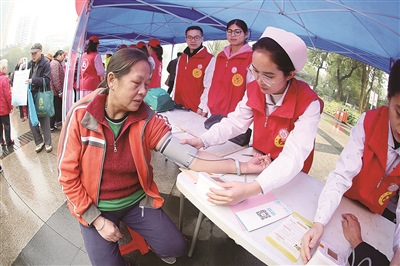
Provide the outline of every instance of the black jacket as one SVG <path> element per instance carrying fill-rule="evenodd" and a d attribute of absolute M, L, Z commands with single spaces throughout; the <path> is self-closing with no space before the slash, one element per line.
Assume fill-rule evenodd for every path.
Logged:
<path fill-rule="evenodd" d="M 33 95 L 37 93 L 39 89 L 43 87 L 43 80 L 45 80 L 46 86 L 46 90 L 50 90 L 50 64 L 47 58 L 46 59 L 42 53 L 40 61 L 38 63 L 34 63 L 32 60 L 28 62 L 28 69 L 30 69 L 30 73 L 28 77 L 32 79 L 32 86 L 31 90 Z M 33 77 L 33 70 L 37 65 L 37 69 L 35 77 L 34 75 Z"/>

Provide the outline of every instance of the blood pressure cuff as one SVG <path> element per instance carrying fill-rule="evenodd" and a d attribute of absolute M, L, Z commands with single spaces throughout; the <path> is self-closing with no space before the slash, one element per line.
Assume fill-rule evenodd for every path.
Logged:
<path fill-rule="evenodd" d="M 170 160 L 182 167 L 188 168 L 191 164 L 193 162 L 194 158 L 198 153 L 198 149 L 195 148 L 190 145 L 186 144 L 181 144 L 179 139 L 175 137 L 171 134 L 164 142 L 160 148 L 160 152 Z M 190 156 L 193 155 L 195 156 Z"/>

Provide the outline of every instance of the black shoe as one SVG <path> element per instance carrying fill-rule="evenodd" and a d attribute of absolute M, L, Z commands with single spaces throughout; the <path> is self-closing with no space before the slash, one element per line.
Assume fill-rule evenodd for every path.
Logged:
<path fill-rule="evenodd" d="M 11 140 L 5 144 L 8 146 L 10 146 L 14 144 L 14 140 Z"/>
<path fill-rule="evenodd" d="M 2 166 L 0 166 L 0 173 L 3 172 Z"/>

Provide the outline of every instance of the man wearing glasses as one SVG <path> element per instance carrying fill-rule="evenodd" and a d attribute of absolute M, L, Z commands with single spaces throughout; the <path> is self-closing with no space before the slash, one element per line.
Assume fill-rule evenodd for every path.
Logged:
<path fill-rule="evenodd" d="M 214 63 L 210 64 L 215 59 L 202 44 L 203 38 L 203 30 L 198 26 L 191 26 L 186 29 L 186 41 L 188 45 L 179 59 L 176 72 L 176 78 L 172 95 L 176 103 L 190 109 L 200 115 L 207 116 L 208 111 L 207 102 L 207 91 L 210 85 L 213 71 L 209 65 L 213 67 Z"/>

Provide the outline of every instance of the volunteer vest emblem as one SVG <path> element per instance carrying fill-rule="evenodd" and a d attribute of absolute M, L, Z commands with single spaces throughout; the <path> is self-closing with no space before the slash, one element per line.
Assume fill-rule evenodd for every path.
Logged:
<path fill-rule="evenodd" d="M 89 63 L 87 59 L 86 58 L 82 61 L 81 66 L 81 70 L 84 71 L 87 69 Z"/>
<path fill-rule="evenodd" d="M 378 201 L 379 204 L 382 205 L 384 204 L 386 200 L 388 200 L 393 193 L 394 192 L 386 192 L 384 193 L 380 196 L 380 197 Z"/>
<path fill-rule="evenodd" d="M 200 78 L 202 75 L 202 68 L 203 68 L 202 64 L 200 64 L 196 67 L 198 68 L 193 69 L 192 73 L 193 77 L 198 78 Z"/>
<path fill-rule="evenodd" d="M 234 86 L 240 86 L 242 85 L 244 80 L 242 75 L 238 73 L 234 74 L 232 78 L 232 82 Z"/>
<path fill-rule="evenodd" d="M 275 146 L 278 147 L 283 147 L 287 138 L 289 134 L 288 130 L 285 128 L 283 129 L 281 129 L 276 137 L 274 141 Z"/>

